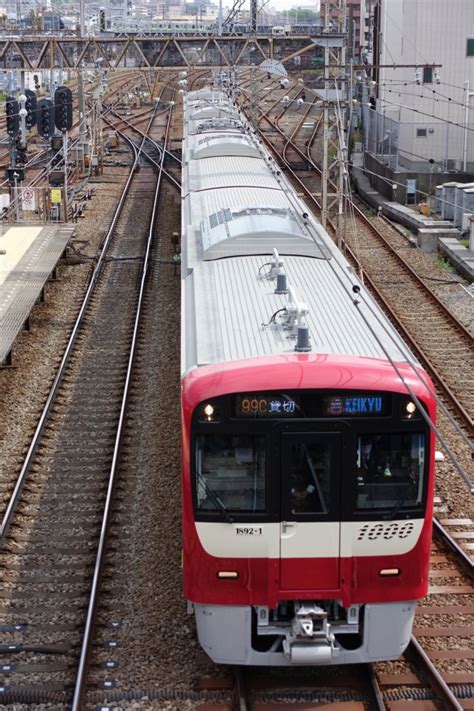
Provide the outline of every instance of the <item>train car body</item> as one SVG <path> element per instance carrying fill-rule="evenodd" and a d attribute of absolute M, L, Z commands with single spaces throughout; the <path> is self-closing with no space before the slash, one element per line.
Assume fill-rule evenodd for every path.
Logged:
<path fill-rule="evenodd" d="M 215 23 L 194 18 L 184 19 L 161 19 L 157 17 L 152 18 L 139 18 L 117 17 L 110 20 L 109 31 L 116 34 L 165 35 L 173 35 L 177 36 L 190 35 L 195 36 L 212 34 Z"/>
<path fill-rule="evenodd" d="M 215 662 L 256 665 L 276 665 L 356 663 L 397 658 L 408 644 L 417 600 L 427 592 L 433 492 L 434 446 L 432 435 L 420 408 L 434 421 L 435 405 L 427 376 L 358 279 L 348 262 L 299 198 L 233 103 L 219 91 L 205 89 L 185 95 L 182 192 L 182 466 L 184 595 L 194 609 L 199 642 Z"/>

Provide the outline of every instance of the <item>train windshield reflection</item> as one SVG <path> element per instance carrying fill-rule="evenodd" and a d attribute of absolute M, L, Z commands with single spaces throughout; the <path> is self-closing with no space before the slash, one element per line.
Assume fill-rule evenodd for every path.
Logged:
<path fill-rule="evenodd" d="M 362 434 L 357 438 L 355 511 L 371 509 L 391 509 L 395 514 L 398 509 L 420 506 L 422 502 L 425 466 L 425 435 L 409 433 Z"/>

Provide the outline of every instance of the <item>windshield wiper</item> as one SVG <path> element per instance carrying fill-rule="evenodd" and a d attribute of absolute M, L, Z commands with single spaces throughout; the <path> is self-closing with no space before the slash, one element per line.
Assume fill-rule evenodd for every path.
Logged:
<path fill-rule="evenodd" d="M 401 508 L 406 502 L 413 487 L 416 486 L 416 482 L 414 478 L 410 478 L 410 480 L 407 485 L 403 493 L 395 504 L 390 513 L 384 519 L 392 521 L 393 519 L 398 513 Z"/>
<path fill-rule="evenodd" d="M 220 510 L 223 514 L 225 518 L 228 523 L 233 523 L 234 519 L 233 518 L 224 504 L 219 497 L 215 490 L 209 487 L 206 481 L 200 472 L 196 472 L 198 478 L 200 482 L 203 486 L 205 490 L 206 494 L 210 499 L 216 508 Z"/>

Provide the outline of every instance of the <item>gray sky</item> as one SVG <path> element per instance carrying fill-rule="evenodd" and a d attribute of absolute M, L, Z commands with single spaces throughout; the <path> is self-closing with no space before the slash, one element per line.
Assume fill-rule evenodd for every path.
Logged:
<path fill-rule="evenodd" d="M 270 7 L 280 11 L 300 6 L 306 9 L 312 9 L 315 11 L 319 10 L 319 0 L 313 0 L 311 3 L 311 0 L 270 0 L 266 8 Z"/>

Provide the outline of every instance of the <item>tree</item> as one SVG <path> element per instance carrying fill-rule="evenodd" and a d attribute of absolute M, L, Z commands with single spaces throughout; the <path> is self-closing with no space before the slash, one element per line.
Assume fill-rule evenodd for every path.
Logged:
<path fill-rule="evenodd" d="M 30 11 L 28 16 L 31 24 L 31 26 L 34 31 L 40 31 L 41 29 L 42 18 L 40 13 L 39 13 L 34 10 L 30 10 Z"/>
<path fill-rule="evenodd" d="M 300 7 L 295 7 L 288 10 L 288 17 L 291 18 L 293 24 L 314 24 L 318 23 L 320 18 L 319 13 L 308 9 L 298 8 Z"/>

